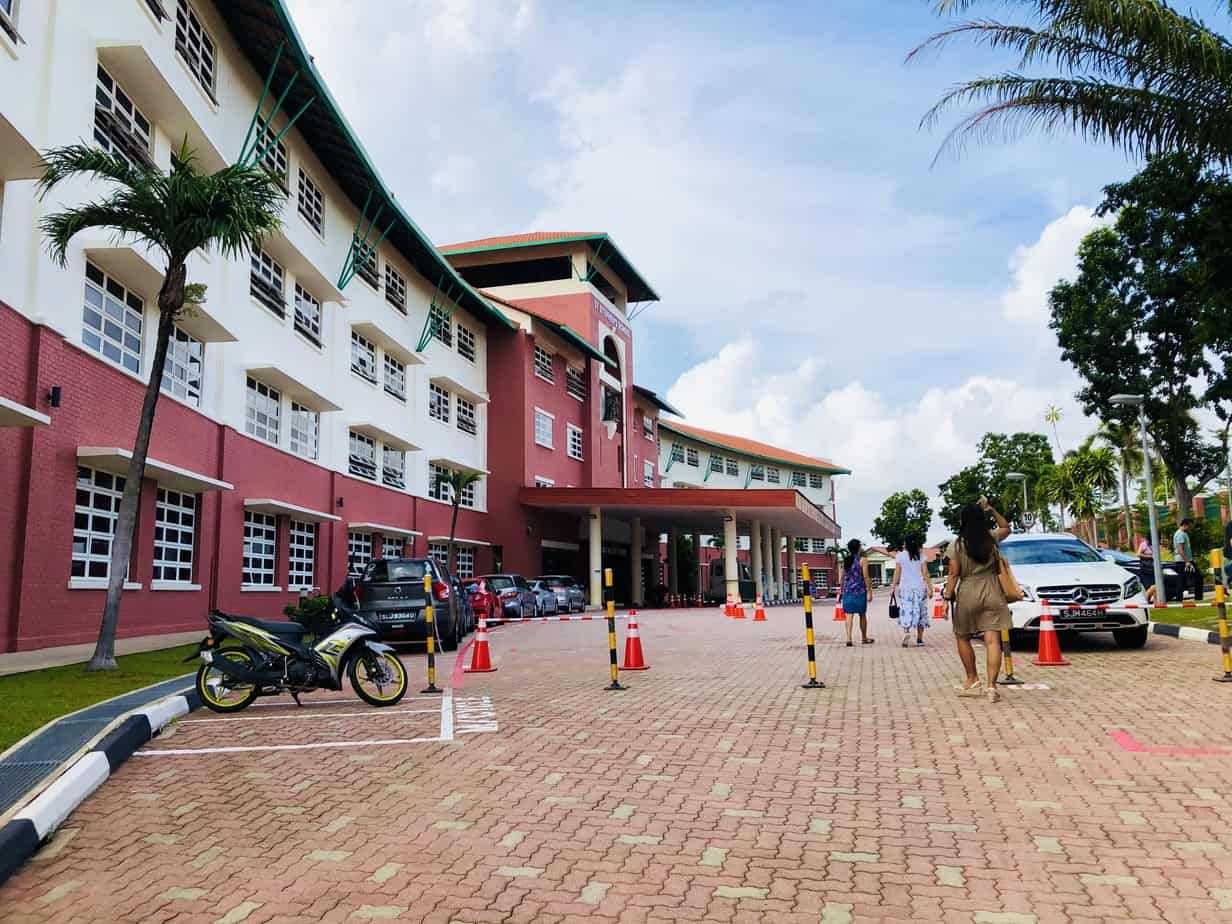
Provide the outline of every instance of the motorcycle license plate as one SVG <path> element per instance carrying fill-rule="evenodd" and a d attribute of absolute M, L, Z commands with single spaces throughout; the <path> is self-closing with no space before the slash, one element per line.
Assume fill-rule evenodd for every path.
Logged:
<path fill-rule="evenodd" d="M 211 664 L 214 659 L 213 652 L 209 650 L 205 650 L 199 653 L 202 661 L 207 664 Z"/>

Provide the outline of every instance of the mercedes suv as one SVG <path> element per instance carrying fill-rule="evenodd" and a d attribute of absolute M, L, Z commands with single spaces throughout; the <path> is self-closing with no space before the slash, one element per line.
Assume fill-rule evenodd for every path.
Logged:
<path fill-rule="evenodd" d="M 1011 606 L 1015 635 L 1022 637 L 1024 630 L 1038 629 L 1043 601 L 1047 601 L 1057 631 L 1111 631 L 1118 647 L 1139 648 L 1146 644 L 1149 629 L 1147 603 L 1139 577 L 1109 560 L 1074 535 L 1065 533 L 1043 534 L 1024 533 L 1009 536 L 999 547 L 1022 588 L 1026 599 Z"/>

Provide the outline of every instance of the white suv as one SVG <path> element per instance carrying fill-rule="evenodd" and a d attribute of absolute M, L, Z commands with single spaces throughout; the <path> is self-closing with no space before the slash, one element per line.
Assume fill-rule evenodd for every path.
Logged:
<path fill-rule="evenodd" d="M 1024 592 L 1026 599 L 1010 606 L 1016 636 L 1022 634 L 1021 630 L 1038 629 L 1043 601 L 1047 600 L 1056 629 L 1060 631 L 1112 631 L 1117 645 L 1123 648 L 1139 648 L 1145 645 L 1149 632 L 1147 603 L 1138 577 L 1120 566 L 1106 560 L 1095 550 L 1072 534 L 1064 533 L 1010 535 L 999 547 Z"/>

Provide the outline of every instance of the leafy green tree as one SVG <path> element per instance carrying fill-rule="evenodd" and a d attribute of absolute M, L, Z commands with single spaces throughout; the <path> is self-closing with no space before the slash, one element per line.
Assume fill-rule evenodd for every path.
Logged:
<path fill-rule="evenodd" d="M 111 546 L 109 579 L 98 640 L 86 670 L 115 670 L 114 647 L 124 580 L 127 572 L 149 444 L 162 381 L 170 337 L 181 314 L 204 300 L 205 287 L 187 281 L 187 260 L 196 251 L 212 251 L 228 259 L 244 258 L 282 224 L 280 217 L 285 195 L 274 178 L 261 166 L 230 165 L 211 174 L 203 173 L 186 142 L 173 158 L 169 175 L 152 166 L 132 163 L 84 144 L 51 149 L 43 154 L 44 172 L 37 187 L 41 199 L 67 180 L 87 177 L 108 182 L 104 195 L 93 202 L 48 213 L 39 222 L 51 258 L 61 266 L 67 265 L 68 245 L 79 232 L 105 228 L 118 238 L 138 242 L 163 255 L 166 265 L 157 300 L 159 319 L 147 385 Z"/>
<path fill-rule="evenodd" d="M 1096 437 L 1116 453 L 1120 479 L 1120 500 L 1122 508 L 1126 548 L 1132 542 L 1134 531 L 1130 505 L 1129 479 L 1138 477 L 1143 470 L 1143 456 L 1140 439 L 1140 432 L 1136 422 L 1122 421 L 1109 421 L 1100 424 Z"/>
<path fill-rule="evenodd" d="M 927 495 L 920 489 L 893 493 L 883 501 L 880 514 L 874 521 L 871 532 L 883 541 L 892 550 L 902 549 L 907 535 L 917 534 L 923 539 L 927 534 L 932 517 L 932 512 Z"/>
<path fill-rule="evenodd" d="M 1032 129 L 1068 129 L 1086 140 L 1109 143 L 1136 157 L 1180 150 L 1226 164 L 1232 161 L 1232 125 L 1226 101 L 1232 96 L 1232 46 L 1223 36 L 1158 0 L 1001 0 L 995 5 L 1023 10 L 1025 22 L 1001 22 L 986 18 L 960 23 L 929 37 L 907 59 L 962 37 L 997 51 L 1007 51 L 1017 59 L 1012 71 L 962 82 L 945 93 L 922 121 L 929 126 L 954 107 L 976 106 L 949 133 L 941 150 L 959 148 L 970 139 L 984 140 L 999 133 L 1012 136 Z M 982 0 L 938 0 L 934 7 L 939 14 L 964 13 Z M 1037 67 L 1053 73 L 1028 74 Z"/>
<path fill-rule="evenodd" d="M 435 475 L 435 481 L 439 493 L 447 493 L 451 503 L 451 520 L 447 551 L 447 567 L 451 574 L 454 572 L 456 529 L 463 493 L 478 482 L 482 477 L 479 473 L 457 470 L 451 470 L 444 474 Z M 458 617 L 456 595 L 451 593 L 449 599 L 451 626 L 456 626 Z"/>
<path fill-rule="evenodd" d="M 1040 477 L 1053 465 L 1052 449 L 1046 434 L 1021 432 L 1013 434 L 986 433 L 977 446 L 979 461 L 956 474 L 939 486 L 943 502 L 939 515 L 951 531 L 957 531 L 959 513 L 964 504 L 975 501 L 982 495 L 995 502 L 1011 522 L 1020 519 L 1023 512 L 1022 484 L 1008 480 L 1009 473 L 1027 474 L 1028 509 L 1038 512 L 1047 523 L 1050 519 L 1046 509 L 1047 500 L 1039 490 Z"/>
<path fill-rule="evenodd" d="M 963 506 L 989 494 L 989 481 L 987 471 L 981 463 L 963 469 L 939 485 L 941 494 L 942 504 L 938 513 L 943 522 L 951 533 L 957 533 L 960 513 Z"/>
<path fill-rule="evenodd" d="M 1226 452 L 1203 437 L 1192 411 L 1207 405 L 1226 421 L 1232 389 L 1232 181 L 1207 169 L 1197 158 L 1175 155 L 1156 158 L 1130 181 L 1107 186 L 1099 214 L 1117 214 L 1115 226 L 1094 231 L 1080 244 L 1077 278 L 1057 283 L 1050 295 L 1051 323 L 1065 358 L 1086 382 L 1078 397 L 1087 413 L 1127 427 L 1136 419 L 1135 409 L 1111 404 L 1115 393 L 1145 394 L 1149 433 L 1172 479 L 1179 508 L 1190 509 L 1191 478 L 1200 489 L 1223 468 Z"/>

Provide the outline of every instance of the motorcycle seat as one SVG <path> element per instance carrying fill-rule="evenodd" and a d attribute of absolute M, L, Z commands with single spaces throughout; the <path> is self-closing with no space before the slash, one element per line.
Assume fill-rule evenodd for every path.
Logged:
<path fill-rule="evenodd" d="M 229 615 L 227 618 L 254 626 L 274 634 L 298 641 L 302 639 L 306 629 L 302 624 L 292 621 L 269 621 L 247 616 Z"/>

